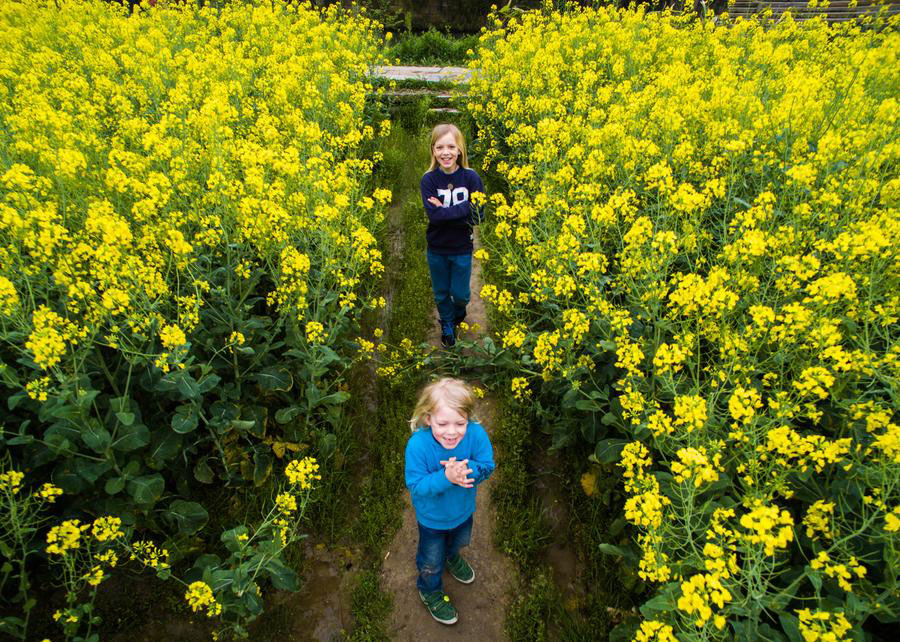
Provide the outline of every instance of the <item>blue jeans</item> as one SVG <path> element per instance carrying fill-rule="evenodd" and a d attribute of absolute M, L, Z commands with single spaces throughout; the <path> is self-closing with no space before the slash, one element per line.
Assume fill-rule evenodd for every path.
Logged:
<path fill-rule="evenodd" d="M 416 566 L 418 570 L 417 587 L 421 592 L 426 594 L 437 590 L 442 589 L 442 576 L 446 560 L 457 557 L 462 548 L 469 544 L 473 521 L 473 515 L 455 528 L 447 530 L 430 529 L 418 522 L 419 540 L 416 558 Z"/>
<path fill-rule="evenodd" d="M 434 297 L 440 320 L 443 335 L 454 335 L 454 326 L 466 317 L 466 307 L 470 299 L 470 284 L 472 268 L 472 254 L 447 255 L 437 254 L 428 249 L 427 260 L 430 272 Z"/>

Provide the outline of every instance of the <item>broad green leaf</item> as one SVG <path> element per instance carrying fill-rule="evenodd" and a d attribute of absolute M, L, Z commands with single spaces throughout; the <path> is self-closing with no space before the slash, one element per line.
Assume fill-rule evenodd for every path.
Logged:
<path fill-rule="evenodd" d="M 129 481 L 127 485 L 129 493 L 137 503 L 147 505 L 155 503 L 161 496 L 165 487 L 165 483 L 163 477 L 157 473 L 138 477 Z"/>
<path fill-rule="evenodd" d="M 131 426 L 135 419 L 135 414 L 131 412 L 123 412 L 125 411 L 115 413 L 120 423 L 125 426 Z"/>
<path fill-rule="evenodd" d="M 185 434 L 192 432 L 199 426 L 199 419 L 197 411 L 197 407 L 193 404 L 183 404 L 177 408 L 171 419 L 171 427 L 176 433 Z"/>
<path fill-rule="evenodd" d="M 214 475 L 212 470 L 207 463 L 207 458 L 199 459 L 195 466 L 193 472 L 195 479 L 200 482 L 206 484 L 214 483 Z"/>
<path fill-rule="evenodd" d="M 79 458 L 75 460 L 75 468 L 79 476 L 84 479 L 93 484 L 105 474 L 112 469 L 112 464 L 109 460 L 96 461 Z"/>
<path fill-rule="evenodd" d="M 581 411 L 588 412 L 596 412 L 602 409 L 601 405 L 597 402 L 593 400 L 589 399 L 579 399 L 574 404 L 576 409 Z"/>
<path fill-rule="evenodd" d="M 319 405 L 336 405 L 343 404 L 352 397 L 349 392 L 343 391 L 339 391 L 323 397 L 319 401 Z"/>
<path fill-rule="evenodd" d="M 183 370 L 180 372 L 181 376 L 177 380 L 177 388 L 183 398 L 190 400 L 198 400 L 201 396 L 200 389 L 197 381 L 187 372 Z"/>
<path fill-rule="evenodd" d="M 336 448 L 336 436 L 332 433 L 325 433 L 320 436 L 318 444 L 318 449 L 323 459 L 327 459 L 331 457 Z"/>
<path fill-rule="evenodd" d="M 621 453 L 628 441 L 623 439 L 613 438 L 602 440 L 596 444 L 594 456 L 599 463 L 612 463 L 618 461 Z"/>
<path fill-rule="evenodd" d="M 105 484 L 105 492 L 110 495 L 114 495 L 119 493 L 124 489 L 126 481 L 123 477 L 115 477 L 107 480 Z"/>
<path fill-rule="evenodd" d="M 273 584 L 277 589 L 289 591 L 298 591 L 299 585 L 297 574 L 278 560 L 276 559 L 268 562 L 265 567 Z"/>
<path fill-rule="evenodd" d="M 286 424 L 293 420 L 296 416 L 302 412 L 303 408 L 299 406 L 290 406 L 279 409 L 275 414 L 275 420 L 280 424 Z"/>
<path fill-rule="evenodd" d="M 235 419 L 230 422 L 230 425 L 234 428 L 241 431 L 249 431 L 253 429 L 256 424 L 256 420 L 243 420 Z"/>
<path fill-rule="evenodd" d="M 673 610 L 676 606 L 670 594 L 661 592 L 643 604 L 639 609 L 640 613 L 647 619 L 656 619 L 656 615 L 660 613 Z"/>
<path fill-rule="evenodd" d="M 274 460 L 272 456 L 266 452 L 256 452 L 253 458 L 254 462 L 253 481 L 256 486 L 261 486 L 269 476 L 271 473 Z"/>
<path fill-rule="evenodd" d="M 199 384 L 199 390 L 201 393 L 205 393 L 213 389 L 221 382 L 221 378 L 217 375 L 211 374 L 202 378 Z"/>
<path fill-rule="evenodd" d="M 81 438 L 85 445 L 96 453 L 104 453 L 109 446 L 111 441 L 111 435 L 97 420 L 92 418 L 83 424 L 81 432 Z"/>
<path fill-rule="evenodd" d="M 256 374 L 254 378 L 264 391 L 289 391 L 293 384 L 293 378 L 288 369 L 284 367 L 268 367 Z"/>
<path fill-rule="evenodd" d="M 196 502 L 186 501 L 178 499 L 172 502 L 164 514 L 177 523 L 180 534 L 185 535 L 190 535 L 196 533 L 205 526 L 208 521 L 209 517 L 208 513 L 202 505 Z"/>
<path fill-rule="evenodd" d="M 608 555 L 612 555 L 622 557 L 626 554 L 624 550 L 619 547 L 613 545 L 608 543 L 600 543 L 598 546 L 598 550 L 603 553 Z"/>
<path fill-rule="evenodd" d="M 795 615 L 788 613 L 779 613 L 778 616 L 782 629 L 790 641 L 791 642 L 802 642 L 803 640 L 799 628 L 799 620 Z"/>
<path fill-rule="evenodd" d="M 135 450 L 143 447 L 150 443 L 150 431 L 144 424 L 120 425 L 111 444 L 111 448 L 118 451 L 127 452 Z"/>
<path fill-rule="evenodd" d="M 153 444 L 148 457 L 161 465 L 171 460 L 181 451 L 183 439 L 181 435 L 169 430 L 157 430 L 153 435 Z"/>

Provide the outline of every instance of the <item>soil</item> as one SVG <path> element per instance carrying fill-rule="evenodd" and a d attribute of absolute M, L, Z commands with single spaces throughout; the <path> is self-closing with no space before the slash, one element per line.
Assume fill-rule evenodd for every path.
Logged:
<path fill-rule="evenodd" d="M 493 547 L 493 527 L 495 515 L 489 498 L 491 479 L 479 486 L 474 524 L 470 545 L 462 553 L 476 572 L 475 583 L 468 585 L 460 584 L 446 572 L 443 579 L 444 588 L 459 612 L 459 621 L 452 626 L 442 625 L 431 618 L 418 596 L 414 558 L 418 540 L 418 533 L 414 511 L 406 491 L 402 526 L 390 546 L 384 560 L 381 578 L 382 588 L 393 596 L 394 606 L 388 629 L 391 639 L 424 641 L 463 640 L 506 640 L 503 628 L 504 621 L 516 576 L 512 562 Z M 479 293 L 482 285 L 480 263 L 474 260 L 472 280 L 472 298 L 467 310 L 467 322 L 481 326 L 476 336 L 483 335 L 488 329 L 484 306 Z M 488 392 L 477 406 L 476 415 L 491 435 L 494 426 L 498 403 Z M 437 348 L 441 346 L 436 313 L 429 342 Z"/>

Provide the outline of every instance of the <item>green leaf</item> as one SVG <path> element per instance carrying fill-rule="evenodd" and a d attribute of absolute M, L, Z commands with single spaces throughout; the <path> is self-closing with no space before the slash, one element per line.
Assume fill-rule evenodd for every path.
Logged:
<path fill-rule="evenodd" d="M 150 452 L 149 457 L 152 461 L 162 464 L 174 458 L 182 450 L 182 436 L 174 431 L 158 430 L 153 436 L 153 445 Z"/>
<path fill-rule="evenodd" d="M 208 521 L 209 517 L 208 513 L 202 505 L 196 502 L 186 501 L 178 499 L 172 502 L 164 514 L 177 523 L 180 535 L 190 535 L 195 533 L 202 529 Z"/>
<path fill-rule="evenodd" d="M 213 483 L 214 479 L 214 475 L 212 470 L 207 463 L 207 458 L 204 457 L 197 462 L 194 468 L 193 473 L 196 480 L 202 483 L 207 484 Z"/>
<path fill-rule="evenodd" d="M 111 441 L 111 434 L 95 419 L 90 419 L 82 426 L 81 439 L 87 447 L 97 453 L 104 453 L 109 446 Z"/>
<path fill-rule="evenodd" d="M 791 642 L 802 642 L 803 640 L 799 628 L 799 619 L 795 616 L 789 613 L 779 613 L 778 616 L 782 629 L 790 641 Z"/>
<path fill-rule="evenodd" d="M 318 449 L 323 459 L 329 459 L 335 451 L 336 447 L 336 436 L 332 433 L 324 433 L 320 438 L 318 444 Z"/>
<path fill-rule="evenodd" d="M 253 429 L 256 424 L 256 420 L 243 420 L 235 419 L 230 422 L 230 425 L 234 428 L 241 431 L 249 431 Z"/>
<path fill-rule="evenodd" d="M 163 477 L 158 473 L 138 477 L 128 482 L 128 492 L 136 503 L 147 505 L 155 503 L 161 496 L 165 487 L 165 483 Z"/>
<path fill-rule="evenodd" d="M 253 481 L 256 486 L 261 486 L 269 476 L 272 470 L 273 462 L 274 461 L 272 455 L 266 452 L 258 452 L 254 454 L 254 464 Z"/>
<path fill-rule="evenodd" d="M 628 441 L 623 439 L 613 438 L 602 440 L 596 444 L 594 456 L 599 463 L 612 463 L 618 461 L 621 453 Z"/>
<path fill-rule="evenodd" d="M 275 420 L 280 424 L 286 424 L 292 421 L 296 416 L 302 412 L 303 408 L 299 406 L 290 406 L 279 409 L 275 414 Z"/>
<path fill-rule="evenodd" d="M 613 537 L 617 537 L 622 533 L 624 529 L 627 524 L 627 520 L 623 517 L 619 517 L 612 522 L 609 527 L 609 532 Z"/>
<path fill-rule="evenodd" d="M 263 390 L 268 392 L 277 391 L 289 391 L 293 384 L 293 378 L 288 369 L 284 367 L 269 367 L 256 374 L 254 378 Z"/>
<path fill-rule="evenodd" d="M 621 557 L 625 557 L 626 553 L 622 548 L 612 545 L 608 543 L 600 543 L 597 548 L 601 552 L 608 555 L 612 555 Z"/>
<path fill-rule="evenodd" d="M 96 462 L 80 458 L 75 461 L 75 468 L 78 474 L 82 479 L 86 480 L 92 484 L 105 474 L 112 469 L 112 463 L 107 460 Z"/>
<path fill-rule="evenodd" d="M 200 389 L 197 381 L 187 372 L 183 370 L 180 372 L 181 376 L 177 380 L 177 388 L 183 398 L 191 400 L 198 400 L 201 396 Z"/>
<path fill-rule="evenodd" d="M 339 391 L 321 398 L 319 402 L 320 405 L 337 405 L 345 403 L 351 396 L 349 392 L 343 391 Z"/>
<path fill-rule="evenodd" d="M 211 570 L 217 568 L 221 563 L 221 559 L 215 554 L 208 553 L 200 556 L 194 562 L 193 568 L 202 571 Z M 246 529 L 245 527 L 238 527 Z"/>
<path fill-rule="evenodd" d="M 111 442 L 111 447 L 115 450 L 126 452 L 136 450 L 145 446 L 150 443 L 150 431 L 145 425 L 141 424 L 121 425 L 116 432 L 115 439 Z"/>
<path fill-rule="evenodd" d="M 210 374 L 209 376 L 203 377 L 199 383 L 199 390 L 201 393 L 205 393 L 213 389 L 220 383 L 221 379 L 218 375 Z"/>
<path fill-rule="evenodd" d="M 617 415 L 611 412 L 606 412 L 601 419 L 601 423 L 607 426 L 619 424 Z"/>
<path fill-rule="evenodd" d="M 18 405 L 21 402 L 28 398 L 26 393 L 22 391 L 9 396 L 7 400 L 7 404 L 8 410 L 13 411 Z"/>
<path fill-rule="evenodd" d="M 228 550 L 232 552 L 237 552 L 242 548 L 243 544 L 239 538 L 241 537 L 245 537 L 249 534 L 248 529 L 245 525 L 241 525 L 221 533 L 220 539 Z"/>
<path fill-rule="evenodd" d="M 299 590 L 299 584 L 297 574 L 278 560 L 274 559 L 268 562 L 265 567 L 274 586 L 280 590 L 292 591 L 293 592 Z"/>
<path fill-rule="evenodd" d="M 817 594 L 821 591 L 822 585 L 822 579 L 820 575 L 817 571 L 810 570 L 808 572 L 808 576 Z"/>
<path fill-rule="evenodd" d="M 199 426 L 199 419 L 197 411 L 197 407 L 193 404 L 183 404 L 177 408 L 171 419 L 171 427 L 176 433 L 185 434 L 192 432 Z"/>
<path fill-rule="evenodd" d="M 112 495 L 116 495 L 124 489 L 126 481 L 123 477 L 116 477 L 115 478 L 111 478 L 106 481 L 104 489 L 107 494 Z"/>
<path fill-rule="evenodd" d="M 125 426 L 131 426 L 135 419 L 135 414 L 131 412 L 126 412 L 115 412 L 116 416 L 121 424 Z"/>
<path fill-rule="evenodd" d="M 610 632 L 608 642 L 631 642 L 640 626 L 640 619 L 633 616 L 628 616 Z"/>
<path fill-rule="evenodd" d="M 75 399 L 75 403 L 80 407 L 82 411 L 86 411 L 90 409 L 95 398 L 99 395 L 100 391 L 95 389 L 88 389 L 86 390 L 81 390 L 79 395 Z"/>
<path fill-rule="evenodd" d="M 647 619 L 655 619 L 656 614 L 674 610 L 675 604 L 670 595 L 666 593 L 660 593 L 643 604 L 639 609 L 641 614 Z"/>
<path fill-rule="evenodd" d="M 596 412 L 601 410 L 601 406 L 598 402 L 591 399 L 580 399 L 574 403 L 575 407 L 578 410 L 586 412 Z"/>
<path fill-rule="evenodd" d="M 0 362 L 0 378 L 8 387 L 17 388 L 22 387 L 17 373 L 15 369 L 8 366 L 6 363 Z"/>

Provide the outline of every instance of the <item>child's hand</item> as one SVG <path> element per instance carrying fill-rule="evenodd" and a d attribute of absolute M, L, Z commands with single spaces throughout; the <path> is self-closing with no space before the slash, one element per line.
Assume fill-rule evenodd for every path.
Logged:
<path fill-rule="evenodd" d="M 436 197 L 432 196 L 433 197 L 429 197 L 428 202 L 437 207 L 442 207 L 444 202 Z"/>
<path fill-rule="evenodd" d="M 468 458 L 457 462 L 455 457 L 452 457 L 448 460 L 439 462 L 445 466 L 445 474 L 450 482 L 465 488 L 472 488 L 475 480 L 467 476 L 474 471 L 467 466 Z"/>

